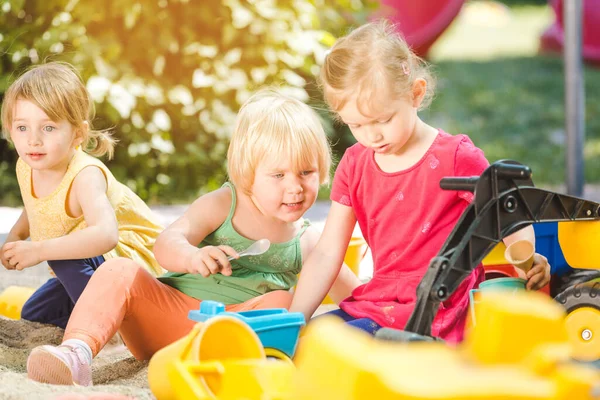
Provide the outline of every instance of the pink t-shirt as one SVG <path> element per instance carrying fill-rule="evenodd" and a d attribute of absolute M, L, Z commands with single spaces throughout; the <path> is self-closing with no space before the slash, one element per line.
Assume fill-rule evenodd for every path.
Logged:
<path fill-rule="evenodd" d="M 382 326 L 403 329 L 415 305 L 417 286 L 424 275 L 432 258 L 438 253 L 465 209 L 473 199 L 473 193 L 441 190 L 439 183 L 443 177 L 462 176 L 479 176 L 489 165 L 482 151 L 476 147 L 466 135 L 451 135 L 440 130 L 436 138 L 422 159 L 408 169 L 393 173 L 383 172 L 374 161 L 374 151 L 357 143 L 347 149 L 336 171 L 332 187 L 331 200 L 353 208 L 361 230 L 373 254 L 374 271 L 372 280 L 354 290 L 351 296 L 340 304 L 341 309 L 356 318 L 370 318 Z M 448 300 L 442 303 L 432 326 L 432 334 L 451 342 L 462 341 L 469 300 L 469 290 L 478 286 L 485 276 L 481 264 L 462 283 Z"/>

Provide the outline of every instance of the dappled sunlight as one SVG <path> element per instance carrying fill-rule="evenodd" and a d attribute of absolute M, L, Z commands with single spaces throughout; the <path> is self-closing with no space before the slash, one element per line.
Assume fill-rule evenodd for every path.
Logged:
<path fill-rule="evenodd" d="M 0 9 L 0 55 L 6 67 L 0 75 L 0 90 L 4 90 L 9 81 L 29 65 L 54 60 L 70 61 L 80 71 L 97 108 L 96 129 L 112 128 L 119 143 L 110 167 L 118 179 L 125 182 L 145 200 L 151 202 L 188 201 L 201 192 L 215 189 L 227 178 L 223 160 L 239 106 L 259 87 L 271 85 L 304 102 L 317 102 L 319 94 L 315 90 L 315 76 L 328 48 L 335 38 L 332 32 L 340 32 L 353 21 L 364 22 L 367 1 L 358 0 L 349 2 L 300 0 L 289 3 L 266 1 L 218 1 L 202 2 L 174 1 L 140 2 L 136 0 L 108 1 L 101 7 L 90 1 L 27 2 L 27 8 L 19 1 L 4 1 Z M 13 169 L 16 156 L 5 142 L 0 142 L 0 170 Z M 0 189 L 14 191 L 16 184 L 12 175 L 8 184 L 0 182 Z"/>
<path fill-rule="evenodd" d="M 447 60 L 486 60 L 506 57 L 535 56 L 538 52 L 541 33 L 553 22 L 554 14 L 548 5 L 509 8 L 498 2 L 492 1 L 473 1 L 465 3 L 461 12 L 449 28 L 434 45 L 429 53 L 432 61 L 437 62 Z"/>

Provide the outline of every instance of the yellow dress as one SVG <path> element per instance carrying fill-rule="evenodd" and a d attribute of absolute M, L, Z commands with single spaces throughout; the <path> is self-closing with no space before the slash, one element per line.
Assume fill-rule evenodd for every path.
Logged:
<path fill-rule="evenodd" d="M 77 150 L 61 182 L 51 195 L 41 198 L 36 198 L 33 194 L 31 168 L 20 158 L 17 162 L 16 171 L 22 197 L 29 221 L 31 241 L 40 241 L 64 236 L 87 226 L 83 216 L 75 218 L 69 216 L 65 208 L 72 183 L 80 171 L 89 166 L 98 167 L 103 173 L 107 181 L 107 196 L 114 210 L 118 222 L 119 238 L 117 246 L 112 250 L 104 255 L 105 259 L 117 257 L 124 257 L 134 260 L 155 276 L 161 275 L 163 271 L 154 258 L 152 251 L 153 246 L 158 235 L 163 229 L 149 208 L 131 189 L 117 181 L 107 167 L 99 160 L 87 154 L 81 150 Z"/>

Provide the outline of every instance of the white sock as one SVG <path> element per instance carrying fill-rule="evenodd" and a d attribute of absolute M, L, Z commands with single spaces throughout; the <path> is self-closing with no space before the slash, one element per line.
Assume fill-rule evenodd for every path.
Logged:
<path fill-rule="evenodd" d="M 67 345 L 81 349 L 83 352 L 89 365 L 91 365 L 92 361 L 92 351 L 88 344 L 81 340 L 77 339 L 69 339 L 65 341 L 60 345 Z"/>

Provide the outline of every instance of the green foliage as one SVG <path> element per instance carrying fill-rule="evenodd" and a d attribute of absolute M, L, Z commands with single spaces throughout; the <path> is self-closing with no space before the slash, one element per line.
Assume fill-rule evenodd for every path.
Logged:
<path fill-rule="evenodd" d="M 469 135 L 477 146 L 481 147 L 490 161 L 508 158 L 517 160 L 532 167 L 535 184 L 560 184 L 565 182 L 565 146 L 564 73 L 561 57 L 524 57 L 482 62 L 454 61 L 439 62 L 436 66 L 439 79 L 438 93 L 430 109 L 421 116 L 424 120 L 451 133 L 464 133 Z M 600 155 L 600 97 L 600 70 L 587 66 L 585 70 L 586 115 L 585 128 L 586 140 L 584 148 L 585 178 L 586 183 L 600 183 L 600 171 L 597 166 Z"/>
<path fill-rule="evenodd" d="M 272 0 L 234 0 L 212 1 L 166 0 L 143 2 L 136 0 L 110 0 L 100 3 L 90 0 L 49 0 L 33 2 L 10 0 L 0 5 L 0 94 L 4 92 L 16 75 L 31 65 L 51 59 L 66 60 L 78 66 L 97 105 L 97 117 L 94 121 L 95 128 L 113 128 L 119 141 L 114 160 L 107 163 L 119 180 L 127 184 L 148 202 L 188 201 L 199 193 L 215 189 L 227 178 L 224 166 L 228 141 L 237 109 L 253 90 L 263 85 L 274 85 L 307 102 L 316 89 L 310 86 L 324 53 L 336 34 L 353 21 L 360 21 L 365 12 L 362 1 L 302 0 L 276 2 Z M 13 171 L 16 155 L 6 141 L 0 141 L 1 163 L 0 202 L 13 203 L 18 194 Z"/>

